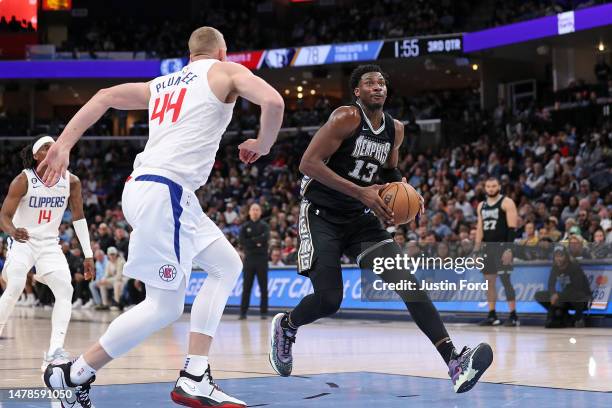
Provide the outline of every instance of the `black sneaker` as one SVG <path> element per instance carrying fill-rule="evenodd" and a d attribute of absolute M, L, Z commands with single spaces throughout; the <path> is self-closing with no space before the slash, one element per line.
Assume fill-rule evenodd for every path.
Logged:
<path fill-rule="evenodd" d="M 70 368 L 74 362 L 59 364 L 49 364 L 46 369 L 43 375 L 43 380 L 46 386 L 52 391 L 59 391 L 60 398 L 59 398 L 62 408 L 95 408 L 90 399 L 89 394 L 91 388 L 91 384 L 95 381 L 95 376 L 83 384 L 79 385 L 73 384 L 70 379 Z"/>
<path fill-rule="evenodd" d="M 271 323 L 269 360 L 274 370 L 281 376 L 290 376 L 292 369 L 292 346 L 295 341 L 297 330 L 293 330 L 282 327 L 281 323 L 283 319 L 289 313 L 280 313 L 275 315 Z"/>
<path fill-rule="evenodd" d="M 519 321 L 518 317 L 515 312 L 512 312 L 506 320 L 504 321 L 503 326 L 508 327 L 516 327 L 520 325 L 520 321 Z"/>
<path fill-rule="evenodd" d="M 479 326 L 497 326 L 501 324 L 501 320 L 499 319 L 494 311 L 493 311 L 488 314 L 487 318 L 479 323 Z"/>

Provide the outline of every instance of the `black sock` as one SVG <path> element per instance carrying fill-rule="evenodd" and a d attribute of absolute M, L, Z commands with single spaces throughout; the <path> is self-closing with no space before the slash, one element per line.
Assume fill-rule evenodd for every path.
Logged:
<path fill-rule="evenodd" d="M 510 313 L 510 317 L 516 319 L 517 317 L 516 311 L 514 310 L 513 309 Z"/>
<path fill-rule="evenodd" d="M 489 311 L 488 316 L 490 318 L 497 318 L 496 311 L 495 309 Z"/>
<path fill-rule="evenodd" d="M 455 350 L 455 348 L 450 338 L 448 338 L 436 347 L 436 348 L 447 365 L 452 358 Z"/>

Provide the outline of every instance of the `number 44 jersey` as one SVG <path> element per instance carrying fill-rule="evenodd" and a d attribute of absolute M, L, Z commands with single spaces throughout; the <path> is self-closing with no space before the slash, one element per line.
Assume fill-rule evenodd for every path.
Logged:
<path fill-rule="evenodd" d="M 135 158 L 134 169 L 159 169 L 172 173 L 181 184 L 193 191 L 205 184 L 212 169 L 221 138 L 230 122 L 235 103 L 223 103 L 213 94 L 208 81 L 208 71 L 219 60 L 209 59 L 193 61 L 180 71 L 151 80 L 149 87 L 151 95 L 148 108 L 149 122 L 149 138 L 144 150 Z"/>
<path fill-rule="evenodd" d="M 67 170 L 65 177 L 61 178 L 55 185 L 49 187 L 44 184 L 33 169 L 25 169 L 24 172 L 28 181 L 28 188 L 26 193 L 21 199 L 13 218 L 13 223 L 16 228 L 25 228 L 32 239 L 37 240 L 57 239 L 58 231 L 66 208 L 68 204 L 68 200 L 70 193 L 70 174 Z"/>
<path fill-rule="evenodd" d="M 361 122 L 352 135 L 343 141 L 337 151 L 327 160 L 326 165 L 339 176 L 363 187 L 378 183 L 378 174 L 386 162 L 394 146 L 395 140 L 395 128 L 393 118 L 385 112 L 380 128 L 375 129 L 359 104 L 355 104 L 361 116 Z M 347 215 L 364 211 L 365 207 L 360 201 L 328 187 L 316 180 L 304 175 L 301 185 L 301 196 L 318 207 L 322 207 L 334 212 L 341 212 Z"/>

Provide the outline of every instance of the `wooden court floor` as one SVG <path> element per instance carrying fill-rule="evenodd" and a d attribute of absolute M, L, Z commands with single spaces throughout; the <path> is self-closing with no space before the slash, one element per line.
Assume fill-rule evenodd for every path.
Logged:
<path fill-rule="evenodd" d="M 456 346 L 473 345 L 486 340 L 494 349 L 494 363 L 481 381 L 500 384 L 522 385 L 592 391 L 612 391 L 612 329 L 599 328 L 547 330 L 543 328 L 525 326 L 517 328 L 485 328 L 464 324 L 452 324 L 447 326 Z M 428 340 L 412 322 L 341 319 L 326 319 L 300 329 L 294 349 L 294 375 L 367 372 L 447 379 L 447 369 Z M 181 319 L 152 337 L 99 372 L 96 385 L 165 382 L 173 382 L 184 362 L 189 328 L 189 317 L 186 313 Z M 50 330 L 50 312 L 37 309 L 16 308 L 0 342 L 0 388 L 41 386 L 40 367 L 43 351 L 47 349 Z M 236 315 L 226 315 L 221 323 L 210 356 L 213 373 L 217 379 L 233 379 L 275 376 L 267 361 L 269 320 L 261 320 L 256 316 L 244 321 L 237 320 Z M 66 342 L 66 350 L 76 356 L 101 335 L 117 312 L 74 311 Z"/>

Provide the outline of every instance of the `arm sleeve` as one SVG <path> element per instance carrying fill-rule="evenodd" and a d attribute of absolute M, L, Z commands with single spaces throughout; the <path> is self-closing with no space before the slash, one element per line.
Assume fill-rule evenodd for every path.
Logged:
<path fill-rule="evenodd" d="M 72 222 L 76 234 L 81 246 L 85 258 L 93 258 L 93 252 L 91 246 L 90 237 L 88 228 L 86 220 L 83 218 Z"/>

